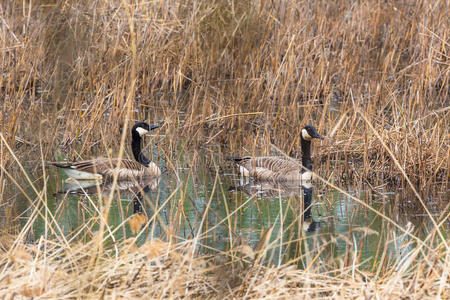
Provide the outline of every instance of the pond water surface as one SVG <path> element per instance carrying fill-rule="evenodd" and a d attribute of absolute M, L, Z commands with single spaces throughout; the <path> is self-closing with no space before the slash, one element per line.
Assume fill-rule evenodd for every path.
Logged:
<path fill-rule="evenodd" d="M 177 241 L 198 238 L 198 253 L 215 255 L 241 244 L 247 244 L 255 250 L 266 231 L 270 229 L 270 239 L 266 259 L 268 263 L 296 262 L 304 268 L 313 263 L 327 263 L 332 259 L 340 261 L 355 260 L 369 268 L 375 267 L 384 250 L 388 260 L 400 259 L 415 242 L 400 229 L 392 225 L 386 218 L 394 220 L 400 227 L 410 229 L 411 233 L 425 236 L 433 226 L 422 217 L 415 217 L 399 212 L 396 202 L 396 192 L 379 190 L 376 194 L 364 187 L 346 189 L 346 194 L 331 189 L 322 184 L 279 186 L 254 182 L 240 177 L 230 164 L 218 166 L 211 162 L 216 161 L 209 150 L 208 155 L 186 153 L 177 165 L 171 168 L 158 153 L 154 151 L 154 158 L 163 169 L 163 176 L 158 180 L 148 180 L 144 184 L 120 183 L 113 194 L 108 222 L 110 226 L 111 243 L 135 236 L 126 220 L 133 215 L 133 211 L 140 209 L 149 219 L 139 236 L 138 244 L 150 238 L 165 239 L 169 236 Z M 79 183 L 65 181 L 66 177 L 55 169 L 51 169 L 46 193 L 48 210 L 41 207 L 41 214 L 34 223 L 30 241 L 37 241 L 41 235 L 63 235 L 69 240 L 89 240 L 98 228 L 99 207 L 111 193 L 107 186 L 87 186 L 74 192 Z M 357 197 L 387 217 L 382 217 L 349 197 Z M 24 216 L 30 216 L 29 201 L 22 198 Z M 308 203 L 311 198 L 311 210 L 304 211 L 304 201 Z M 49 222 L 50 211 L 55 223 Z M 135 207 L 137 198 L 142 206 Z M 24 225 L 28 218 L 23 218 Z"/>

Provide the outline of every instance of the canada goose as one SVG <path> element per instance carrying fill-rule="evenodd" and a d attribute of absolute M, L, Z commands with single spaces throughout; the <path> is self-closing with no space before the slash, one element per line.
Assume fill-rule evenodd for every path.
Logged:
<path fill-rule="evenodd" d="M 79 180 L 107 179 L 112 177 L 117 173 L 118 179 L 131 179 L 139 177 L 157 177 L 161 175 L 161 172 L 159 168 L 155 163 L 150 161 L 141 151 L 141 144 L 142 136 L 146 134 L 150 131 L 159 127 L 159 125 L 150 125 L 144 122 L 138 122 L 132 127 L 131 132 L 132 137 L 131 146 L 134 157 L 136 161 L 126 159 L 122 159 L 120 163 L 120 167 L 118 167 L 119 159 L 100 158 L 89 160 L 68 163 L 58 162 L 49 162 L 49 164 L 62 168 L 69 177 Z"/>
<path fill-rule="evenodd" d="M 231 157 L 232 160 L 239 165 L 241 173 L 245 176 L 250 176 L 257 179 L 263 180 L 286 181 L 292 181 L 296 180 L 307 181 L 312 179 L 312 172 L 311 153 L 310 151 L 312 139 L 316 138 L 323 139 L 323 137 L 317 132 L 316 128 L 310 125 L 306 125 L 301 131 L 300 137 L 301 139 L 302 163 L 301 165 L 293 159 L 282 157 L 252 157 L 248 156 L 242 157 Z"/>

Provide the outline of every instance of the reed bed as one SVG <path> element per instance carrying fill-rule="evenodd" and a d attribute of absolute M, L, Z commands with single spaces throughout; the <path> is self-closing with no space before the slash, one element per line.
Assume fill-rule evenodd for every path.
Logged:
<path fill-rule="evenodd" d="M 1 263 L 3 268 L 7 264 L 9 271 L 2 279 L 1 296 L 7 299 L 11 297 L 35 297 L 64 299 L 83 298 L 93 298 L 136 299 L 144 297 L 158 298 L 165 297 L 172 298 L 221 299 L 275 299 L 297 297 L 305 298 L 309 297 L 325 299 L 348 298 L 360 299 L 385 298 L 401 299 L 422 298 L 428 299 L 447 298 L 449 289 L 444 269 L 449 267 L 448 257 L 437 257 L 428 262 L 424 260 L 415 261 L 416 252 L 406 262 L 396 265 L 388 275 L 379 276 L 358 271 L 356 266 L 319 272 L 313 268 L 306 272 L 289 266 L 269 267 L 255 265 L 244 268 L 234 267 L 230 264 L 223 266 L 216 266 L 210 258 L 193 258 L 189 255 L 192 245 L 189 241 L 179 245 L 171 245 L 155 239 L 138 248 L 125 245 L 120 248 L 119 256 L 106 255 L 99 259 L 95 266 L 90 266 L 89 262 L 96 254 L 89 249 L 92 244 L 67 246 L 43 239 L 34 247 L 18 247 L 10 255 L 10 260 L 6 264 L 8 255 L 2 255 Z"/>
<path fill-rule="evenodd" d="M 189 136 L 189 147 L 194 148 L 204 144 L 221 143 L 231 152 L 249 152 L 269 153 L 271 143 L 289 154 L 297 154 L 299 127 L 313 122 L 329 139 L 323 148 L 319 147 L 315 153 L 324 159 L 345 160 L 342 167 L 348 171 L 348 160 L 364 163 L 362 176 L 367 179 L 399 178 L 397 166 L 373 131 L 378 133 L 420 189 L 432 183 L 449 183 L 449 122 L 448 5 L 447 1 L 401 2 L 380 3 L 376 1 L 351 3 L 260 1 L 218 1 L 174 1 L 138 2 L 80 1 L 73 3 L 64 1 L 18 2 L 5 3 L 2 7 L 2 51 L 1 55 L 2 127 L 9 143 L 30 154 L 42 143 L 45 158 L 51 157 L 58 146 L 67 147 L 69 158 L 88 157 L 103 133 L 112 141 L 126 122 L 126 108 L 132 109 L 131 119 L 149 119 L 166 123 L 166 149 L 173 153 L 181 136 Z M 2 151 L 5 166 L 10 160 L 6 151 Z"/>
<path fill-rule="evenodd" d="M 440 228 L 448 222 L 448 182 L 450 178 L 449 39 L 448 1 L 379 1 L 341 2 L 319 1 L 203 1 L 183 0 L 161 1 L 87 1 L 43 0 L 39 1 L 4 1 L 0 3 L 0 223 L 5 228 L 0 241 L 0 297 L 87 298 L 292 298 L 448 298 L 450 261 L 447 238 Z M 440 204 L 444 213 L 432 219 L 434 229 L 424 241 L 392 238 L 399 249 L 408 248 L 410 252 L 400 260 L 389 259 L 388 246 L 380 246 L 382 261 L 375 268 L 363 268 L 351 240 L 344 261 L 320 260 L 321 245 L 317 244 L 303 269 L 296 268 L 297 260 L 275 264 L 265 257 L 274 247 L 262 237 L 258 247 L 232 244 L 227 251 L 202 252 L 207 234 L 183 240 L 179 238 L 184 198 L 182 190 L 173 196 L 179 206 L 170 206 L 170 223 L 161 239 L 152 239 L 142 245 L 129 238 L 111 243 L 108 237 L 111 229 L 99 216 L 107 217 L 112 199 L 107 198 L 96 206 L 98 213 L 91 222 L 101 225 L 97 234 L 83 227 L 66 238 L 46 203 L 49 176 L 44 161 L 65 158 L 71 160 L 88 158 L 100 154 L 128 156 L 123 141 L 118 142 L 135 119 L 163 124 L 156 138 L 157 148 L 165 159 L 167 171 L 176 173 L 184 153 L 215 146 L 219 155 L 211 156 L 211 169 L 218 174 L 228 167 L 225 158 L 231 154 L 265 154 L 299 155 L 299 128 L 312 123 L 327 137 L 323 143 L 314 145 L 315 170 L 326 187 L 335 190 L 346 184 L 368 184 L 375 192 L 379 187 L 404 188 L 412 194 L 410 203 L 430 217 L 428 206 L 434 192 L 444 194 Z M 29 243 L 30 230 L 38 216 L 44 219 L 49 235 Z M 17 215 L 17 198 L 28 199 L 27 219 Z M 409 229 L 401 229 L 405 236 L 414 235 Z M 220 222 L 230 224 L 231 213 Z M 78 233 L 84 237 L 81 241 L 72 240 Z M 200 216 L 212 213 L 209 207 Z M 44 182 L 42 190 L 35 182 Z M 190 166 L 195 170 L 195 158 Z"/>

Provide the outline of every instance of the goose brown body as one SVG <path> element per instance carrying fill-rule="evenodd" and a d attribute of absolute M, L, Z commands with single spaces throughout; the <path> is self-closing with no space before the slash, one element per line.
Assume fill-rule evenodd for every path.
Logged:
<path fill-rule="evenodd" d="M 307 181 L 312 179 L 312 171 L 311 154 L 310 150 L 311 146 L 311 140 L 314 138 L 324 139 L 313 126 L 308 125 L 303 128 L 300 135 L 301 141 L 302 159 L 301 163 L 292 158 L 275 156 L 252 157 L 248 156 L 230 158 L 240 167 L 240 171 L 243 175 L 253 177 L 260 180 L 289 181 Z"/>
<path fill-rule="evenodd" d="M 74 162 L 49 162 L 49 164 L 64 169 L 67 175 L 75 179 L 84 180 L 88 180 L 104 178 L 107 179 L 115 176 L 119 179 L 131 179 L 141 177 L 157 177 L 161 175 L 161 171 L 157 165 L 146 158 L 144 154 L 141 151 L 141 144 L 142 136 L 149 132 L 149 131 L 159 127 L 158 125 L 150 125 L 144 122 L 137 122 L 131 130 L 132 139 L 131 146 L 134 156 L 136 160 L 100 158 Z"/>
<path fill-rule="evenodd" d="M 147 167 L 136 161 L 125 159 L 121 160 L 119 167 L 119 159 L 97 158 L 98 159 L 80 161 L 69 163 L 64 163 L 52 162 L 51 164 L 58 167 L 94 174 L 98 174 L 107 177 L 113 177 L 117 172 L 117 177 L 121 179 L 130 179 L 140 177 L 145 177 L 160 176 L 161 172 L 158 166 L 154 162 L 150 162 Z"/>
<path fill-rule="evenodd" d="M 248 156 L 233 159 L 242 168 L 240 173 L 262 180 L 270 180 L 279 181 L 288 180 L 286 181 L 311 180 L 311 172 L 303 172 L 300 162 L 297 162 L 296 160 L 284 157 L 272 157 L 268 156 L 262 157 L 252 157 Z"/>

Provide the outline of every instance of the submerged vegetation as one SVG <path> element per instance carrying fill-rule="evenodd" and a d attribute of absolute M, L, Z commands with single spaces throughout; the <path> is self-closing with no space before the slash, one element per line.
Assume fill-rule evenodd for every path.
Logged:
<path fill-rule="evenodd" d="M 1 1 L 0 9 L 0 227 L 0 297 L 106 298 L 286 298 L 294 296 L 329 298 L 448 298 L 450 293 L 449 204 L 450 155 L 449 58 L 449 7 L 447 1 L 233 1 L 218 0 L 128 1 Z M 188 180 L 197 172 L 199 156 L 204 156 L 213 179 L 213 190 L 219 189 L 221 177 L 230 166 L 228 156 L 300 155 L 300 128 L 312 123 L 326 139 L 314 145 L 313 162 L 319 189 L 339 191 L 384 219 L 387 236 L 378 243 L 376 255 L 368 266 L 360 254 L 361 244 L 352 239 L 352 233 L 326 241 L 324 237 L 309 237 L 292 229 L 303 222 L 298 213 L 291 225 L 281 214 L 281 231 L 275 234 L 269 225 L 253 246 L 235 232 L 238 209 L 256 198 L 240 203 L 236 196 L 221 200 L 228 213 L 211 226 L 208 215 L 213 213 L 213 194 L 203 193 L 204 206 L 198 209 L 199 223 L 189 224 L 184 207 L 190 200 L 179 170 L 189 166 Z M 98 195 L 99 201 L 84 196 L 94 208 L 91 215 L 83 215 L 85 223 L 69 233 L 58 216 L 67 207 L 62 203 L 50 208 L 48 200 L 54 192 L 50 181 L 55 178 L 45 161 L 88 159 L 104 152 L 109 157 L 130 158 L 127 135 L 136 120 L 161 124 L 149 152 L 157 152 L 156 163 L 180 182 L 162 203 L 145 202 L 152 207 L 153 215 L 125 218 L 115 229 L 107 223 L 116 188 Z M 350 185 L 367 186 L 375 195 L 387 188 L 408 196 L 395 198 L 395 208 L 421 213 L 433 226 L 422 239 L 412 226 L 404 226 L 357 195 L 345 192 Z M 213 249 L 206 241 L 220 223 L 226 226 L 229 240 L 226 249 Z M 137 235 L 113 237 L 129 221 L 148 224 Z M 338 238 L 347 244 L 344 256 L 335 258 L 326 251 Z M 275 244 L 291 249 L 294 254 L 275 261 Z M 34 236 L 33 225 L 42 219 L 45 235 Z M 369 228 L 353 229 L 366 236 L 380 234 Z M 151 222 L 160 222 L 161 234 L 156 235 Z M 287 206 L 298 212 L 300 205 L 290 199 Z M 392 247 L 404 255 L 392 258 Z M 18 203 L 25 198 L 27 209 L 22 209 Z M 188 235 L 181 232 L 191 225 Z M 170 222 L 163 221 L 162 210 Z"/>

